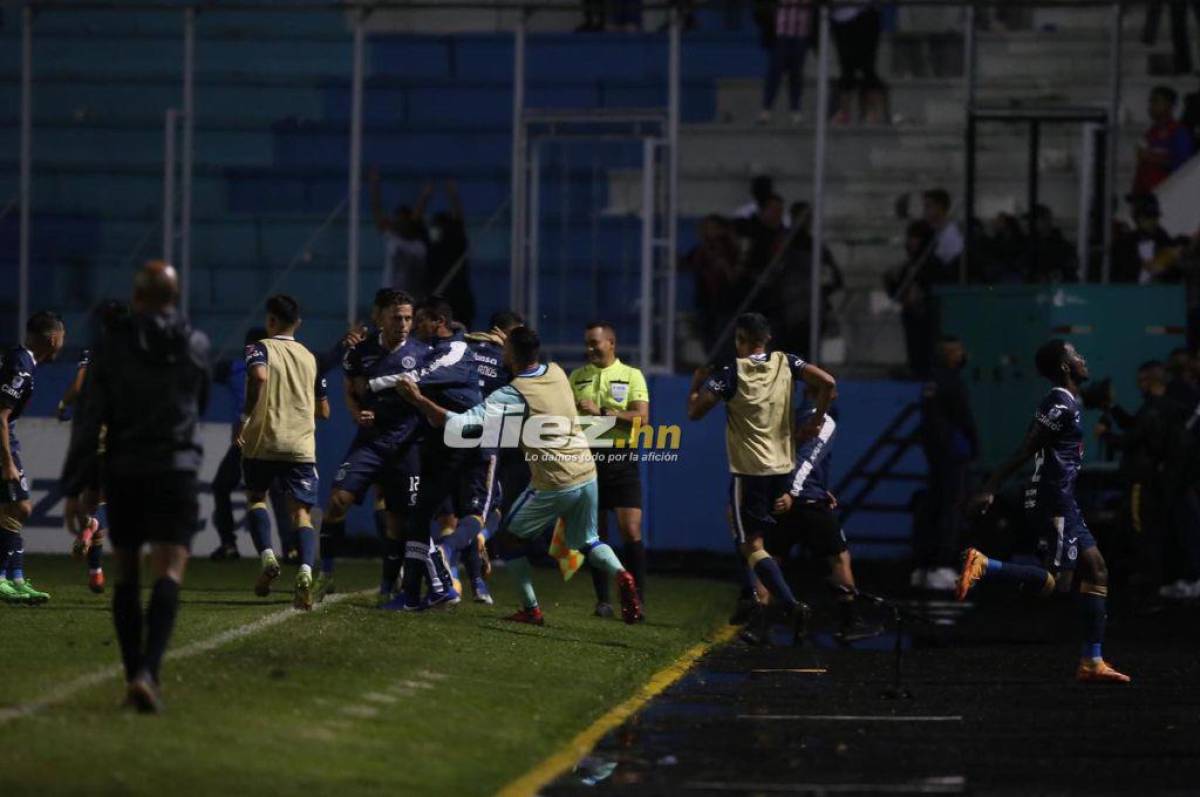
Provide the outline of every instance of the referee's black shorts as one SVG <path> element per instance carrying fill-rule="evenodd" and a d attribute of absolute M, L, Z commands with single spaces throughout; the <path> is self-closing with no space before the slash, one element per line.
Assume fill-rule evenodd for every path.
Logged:
<path fill-rule="evenodd" d="M 598 507 L 600 511 L 631 508 L 642 509 L 642 493 L 638 463 L 631 458 L 631 452 L 613 448 L 594 450 L 595 463 L 597 471 Z"/>
<path fill-rule="evenodd" d="M 197 477 L 194 472 L 168 471 L 131 477 L 108 478 L 105 487 L 108 507 L 109 537 L 115 547 L 120 549 L 139 548 L 144 544 L 151 543 L 189 546 L 198 526 L 199 510 Z"/>

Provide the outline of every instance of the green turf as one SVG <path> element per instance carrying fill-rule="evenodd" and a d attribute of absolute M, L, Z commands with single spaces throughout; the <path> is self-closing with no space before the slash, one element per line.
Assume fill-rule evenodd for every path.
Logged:
<path fill-rule="evenodd" d="M 138 716 L 116 708 L 122 693 L 116 676 L 61 703 L 7 724 L 0 755 L 5 782 L 29 793 L 193 795 L 197 794 L 489 794 L 535 764 L 715 628 L 733 598 L 729 587 L 709 581 L 663 577 L 650 579 L 649 622 L 635 627 L 591 617 L 592 594 L 586 573 L 567 585 L 549 569 L 534 574 L 548 626 L 537 628 L 502 622 L 516 604 L 502 571 L 492 581 L 497 607 L 468 604 L 436 614 L 404 615 L 376 610 L 371 595 L 358 595 L 187 659 L 166 662 L 163 676 L 168 712 L 158 717 Z M 7 665 L 0 683 L 0 708 L 23 704 L 90 672 L 113 667 L 118 657 L 106 599 L 87 592 L 82 565 L 62 557 L 27 557 L 27 571 L 54 599 L 43 607 L 0 607 Z M 255 563 L 214 564 L 199 560 L 190 566 L 173 647 L 178 648 L 288 608 L 289 593 L 258 600 L 251 594 Z M 338 588 L 362 590 L 377 582 L 377 564 L 344 562 L 338 570 Z M 290 585 L 290 568 L 277 584 Z"/>

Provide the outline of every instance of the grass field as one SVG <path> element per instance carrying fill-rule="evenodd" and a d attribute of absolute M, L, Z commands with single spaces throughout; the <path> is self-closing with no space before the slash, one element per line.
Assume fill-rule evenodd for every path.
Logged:
<path fill-rule="evenodd" d="M 492 580 L 497 606 L 464 605 L 437 614 L 405 615 L 376 610 L 371 593 L 345 595 L 308 616 L 292 612 L 288 593 L 257 600 L 250 591 L 257 563 L 191 563 L 173 645 L 177 657 L 163 665 L 165 715 L 149 718 L 118 709 L 122 692 L 108 597 L 87 592 L 82 564 L 60 557 L 28 557 L 25 570 L 54 600 L 41 607 L 0 607 L 0 626 L 6 662 L 0 682 L 0 717 L 71 687 L 79 679 L 94 674 L 99 681 L 27 715 L 7 719 L 0 759 L 7 794 L 256 794 L 490 794 L 536 764 L 716 628 L 732 603 L 732 588 L 719 582 L 667 577 L 650 579 L 647 623 L 635 627 L 591 617 L 592 593 L 586 574 L 566 585 L 549 569 L 534 576 L 548 626 L 537 628 L 503 622 L 517 604 L 502 571 Z M 369 590 L 377 581 L 377 563 L 353 560 L 338 567 L 339 590 Z M 282 621 L 208 647 L 219 635 L 278 614 Z"/>

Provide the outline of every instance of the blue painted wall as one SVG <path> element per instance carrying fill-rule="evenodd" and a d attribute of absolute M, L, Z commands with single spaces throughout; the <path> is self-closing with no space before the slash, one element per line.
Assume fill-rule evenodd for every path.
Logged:
<path fill-rule="evenodd" d="M 724 411 L 718 408 L 700 422 L 688 422 L 685 411 L 689 379 L 677 376 L 649 377 L 653 423 L 680 425 L 682 434 L 677 461 L 643 464 L 647 542 L 653 549 L 730 551 L 731 543 L 725 518 L 729 479 L 724 443 Z M 915 383 L 875 381 L 867 382 L 848 381 L 839 384 L 839 430 L 833 454 L 833 481 L 835 485 L 899 411 L 918 396 L 919 388 Z M 906 556 L 912 520 L 905 513 L 884 515 L 863 513 L 853 516 L 847 526 L 848 537 L 873 540 L 855 545 L 858 556 Z M 344 406 L 341 390 L 336 386 L 330 392 L 334 417 L 318 426 L 318 458 L 322 481 L 322 501 L 327 496 L 332 477 L 355 431 Z M 29 415 L 51 415 L 74 370 L 72 363 L 57 363 L 40 368 Z M 231 393 L 218 385 L 205 420 L 228 423 L 237 415 Z M 906 504 L 915 484 L 885 486 L 873 494 L 873 500 Z M 360 509 L 350 517 L 350 534 L 374 535 L 370 512 Z M 924 458 L 914 450 L 900 464 L 905 470 L 924 471 Z M 225 452 L 209 451 L 208 457 L 219 457 Z"/>

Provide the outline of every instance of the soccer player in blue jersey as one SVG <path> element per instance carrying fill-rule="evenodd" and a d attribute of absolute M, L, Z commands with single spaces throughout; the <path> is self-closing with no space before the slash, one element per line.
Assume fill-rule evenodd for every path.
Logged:
<path fill-rule="evenodd" d="M 878 635 L 882 628 L 862 622 L 856 610 L 856 585 L 846 538 L 837 514 L 837 500 L 828 488 L 831 454 L 838 427 L 836 408 L 831 406 L 816 436 L 797 444 L 796 465 L 788 490 L 776 502 L 778 528 L 767 536 L 767 548 L 786 554 L 796 544 L 803 544 L 811 554 L 825 558 L 829 568 L 829 584 L 836 591 L 839 614 L 839 627 L 834 637 L 840 642 L 847 643 Z M 815 411 L 811 403 L 812 391 L 807 391 L 808 400 L 798 414 L 796 428 L 803 428 Z"/>
<path fill-rule="evenodd" d="M 75 559 L 87 559 L 90 590 L 98 595 L 104 592 L 105 584 L 102 562 L 104 532 L 107 528 L 106 506 L 101 493 L 98 458 L 90 457 L 91 464 L 78 480 L 59 480 L 64 499 L 64 521 L 66 529 L 73 537 L 72 554 Z M 85 348 L 77 365 L 75 376 L 58 404 L 57 417 L 62 421 L 72 420 L 71 410 L 83 404 L 83 387 L 91 362 L 91 351 Z M 67 460 L 64 464 L 63 473 L 78 472 L 69 461 L 73 452 L 69 447 Z"/>
<path fill-rule="evenodd" d="M 432 433 L 425 436 L 421 448 L 421 477 L 420 494 L 405 537 L 405 559 L 401 598 L 405 609 L 457 604 L 461 597 L 451 584 L 442 584 L 440 589 L 430 581 L 431 589 L 423 602 L 419 599 L 423 578 L 428 574 L 427 563 L 432 562 L 440 580 L 448 580 L 442 555 L 429 536 L 429 528 L 448 497 L 458 524 L 448 543 L 455 551 L 474 544 L 484 527 L 492 498 L 495 473 L 495 451 L 486 447 L 454 448 L 447 446 L 441 434 Z M 402 380 L 418 384 L 431 401 L 453 412 L 464 412 L 482 401 L 477 367 L 462 331 L 452 328 L 453 314 L 450 305 L 437 296 L 427 298 L 415 309 L 414 334 L 432 346 L 429 362 L 417 372 L 384 376 L 369 380 L 371 390 L 377 392 L 395 392 Z"/>
<path fill-rule="evenodd" d="M 1086 362 L 1071 343 L 1056 338 L 1039 347 L 1034 360 L 1039 373 L 1054 385 L 1039 405 L 1022 445 L 1012 457 L 993 473 L 981 492 L 972 499 L 970 508 L 987 511 L 1001 485 L 1033 458 L 1035 468 L 1026 486 L 1024 505 L 1039 534 L 1043 566 L 1022 565 L 991 559 L 973 547 L 966 550 L 956 592 L 957 600 L 964 600 L 974 585 L 982 580 L 1007 583 L 1026 591 L 1046 596 L 1070 590 L 1076 573 L 1079 579 L 1077 597 L 1084 641 L 1075 679 L 1087 683 L 1129 683 L 1131 679 L 1110 666 L 1101 655 L 1105 629 L 1108 574 L 1106 564 L 1083 518 L 1075 498 L 1075 483 L 1082 466 L 1084 439 L 1078 386 L 1090 377 Z"/>
<path fill-rule="evenodd" d="M 345 535 L 345 518 L 353 505 L 361 502 L 373 484 L 383 483 L 388 515 L 380 594 L 385 601 L 393 594 L 403 561 L 402 526 L 408 522 L 420 489 L 419 444 L 424 422 L 418 413 L 393 391 L 373 392 L 367 383 L 378 376 L 414 372 L 427 362 L 430 347 L 411 335 L 415 300 L 406 293 L 393 291 L 386 297 L 376 297 L 387 305 L 378 312 L 380 330 L 346 352 L 344 363 L 347 406 L 359 429 L 336 474 L 321 528 L 321 585 L 318 592 L 321 597 L 331 592 L 338 545 Z"/>
<path fill-rule="evenodd" d="M 21 448 L 16 433 L 16 423 L 29 403 L 34 391 L 34 374 L 39 365 L 54 360 L 63 347 L 65 328 L 60 316 L 48 311 L 41 311 L 28 318 L 24 343 L 6 352 L 0 365 L 0 600 L 9 603 L 45 603 L 51 595 L 36 589 L 24 573 L 22 529 L 32 512 L 31 494 L 20 456 Z"/>

